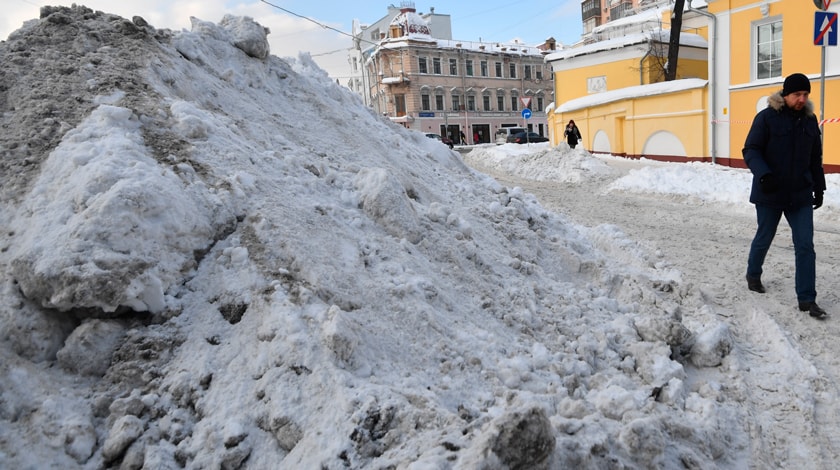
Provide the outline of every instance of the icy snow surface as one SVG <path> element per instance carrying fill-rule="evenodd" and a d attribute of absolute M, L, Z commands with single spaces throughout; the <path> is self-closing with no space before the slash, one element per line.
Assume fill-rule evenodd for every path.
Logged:
<path fill-rule="evenodd" d="M 747 468 L 768 445 L 746 420 L 755 410 L 740 406 L 739 376 L 746 373 L 733 351 L 737 334 L 674 269 L 611 226 L 589 229 L 543 207 L 531 192 L 504 185 L 466 165 L 460 155 L 439 142 L 387 122 L 333 82 L 306 56 L 282 59 L 267 54 L 266 31 L 249 18 L 226 17 L 216 24 L 193 18 L 192 31 L 175 32 L 79 7 L 51 8 L 0 44 L 0 109 L 2 113 L 0 179 L 0 468 L 414 468 Z M 656 191 L 655 181 L 697 177 L 697 188 L 722 174 L 745 188 L 748 174 L 686 165 L 679 170 L 643 169 L 618 180 L 610 165 L 578 148 L 510 145 L 472 150 L 487 164 L 535 180 L 577 182 L 594 179 L 621 191 Z M 810 446 L 792 447 L 783 461 L 798 463 L 816 455 Z M 789 377 L 812 379 L 813 370 Z"/>

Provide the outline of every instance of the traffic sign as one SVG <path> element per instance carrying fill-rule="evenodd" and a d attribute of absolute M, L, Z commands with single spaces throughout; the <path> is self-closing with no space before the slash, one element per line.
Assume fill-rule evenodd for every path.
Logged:
<path fill-rule="evenodd" d="M 823 11 L 828 10 L 829 6 L 830 6 L 831 0 L 813 0 L 814 3 L 818 9 L 825 10 Z"/>
<path fill-rule="evenodd" d="M 530 109 L 526 108 L 522 110 L 522 115 L 524 119 L 528 119 L 530 118 L 532 114 Z"/>
<path fill-rule="evenodd" d="M 820 46 L 836 46 L 838 42 L 837 22 L 838 18 L 838 13 L 834 12 L 815 12 L 814 33 L 814 44 Z"/>

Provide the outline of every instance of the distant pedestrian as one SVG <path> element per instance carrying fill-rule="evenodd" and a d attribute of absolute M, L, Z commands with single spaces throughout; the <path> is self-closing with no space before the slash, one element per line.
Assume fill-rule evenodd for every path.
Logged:
<path fill-rule="evenodd" d="M 475 130 L 473 137 L 474 140 L 474 144 L 478 144 L 480 143 L 479 141 L 480 137 L 478 132 L 476 131 Z"/>
<path fill-rule="evenodd" d="M 461 145 L 466 145 L 466 137 L 464 132 L 462 131 L 460 131 L 460 141 Z"/>
<path fill-rule="evenodd" d="M 757 218 L 757 229 L 749 251 L 746 278 L 749 290 L 760 293 L 767 291 L 761 282 L 762 266 L 783 214 L 790 226 L 795 256 L 795 289 L 799 309 L 816 318 L 823 318 L 827 313 L 816 304 L 816 258 L 813 241 L 813 211 L 822 205 L 826 183 L 822 161 L 822 144 L 818 121 L 813 111 L 813 104 L 809 99 L 811 87 L 809 78 L 799 72 L 785 78 L 782 90 L 768 97 L 768 106 L 755 116 L 742 151 L 745 162 L 753 174 L 750 200 L 755 206 Z"/>
<path fill-rule="evenodd" d="M 565 129 L 564 135 L 569 146 L 573 149 L 575 148 L 577 144 L 582 138 L 579 130 L 574 121 L 575 120 L 570 120 Z"/>

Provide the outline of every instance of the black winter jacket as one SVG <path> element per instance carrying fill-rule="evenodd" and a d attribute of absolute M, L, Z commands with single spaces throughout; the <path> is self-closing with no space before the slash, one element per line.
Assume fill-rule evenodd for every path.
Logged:
<path fill-rule="evenodd" d="M 753 174 L 750 202 L 778 208 L 799 207 L 813 202 L 813 192 L 823 192 L 826 188 L 825 178 L 822 163 L 822 145 L 818 121 L 813 111 L 813 103 L 809 101 L 804 109 L 797 112 L 786 106 L 780 91 L 768 98 L 768 107 L 757 114 L 754 119 L 742 151 L 745 162 Z M 771 193 L 763 192 L 760 183 L 760 179 L 771 172 L 778 183 L 778 189 Z"/>

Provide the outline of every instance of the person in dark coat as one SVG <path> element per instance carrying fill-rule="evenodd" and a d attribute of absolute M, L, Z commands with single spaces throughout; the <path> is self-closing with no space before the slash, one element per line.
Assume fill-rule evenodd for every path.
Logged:
<path fill-rule="evenodd" d="M 755 205 L 757 220 L 757 229 L 749 251 L 746 276 L 748 289 L 760 293 L 767 291 L 761 282 L 762 266 L 783 214 L 791 228 L 795 255 L 795 288 L 799 309 L 821 319 L 827 313 L 816 304 L 816 257 L 813 242 L 813 211 L 821 206 L 826 185 L 822 159 L 822 144 L 820 128 L 809 97 L 811 87 L 809 79 L 801 73 L 795 73 L 785 79 L 782 90 L 768 97 L 768 106 L 755 116 L 742 151 L 745 162 L 753 176 L 749 201 Z"/>
<path fill-rule="evenodd" d="M 574 120 L 570 120 L 566 127 L 564 131 L 564 135 L 569 146 L 573 149 L 575 148 L 577 144 L 582 138 L 580 132 L 578 128 L 574 122 Z"/>

